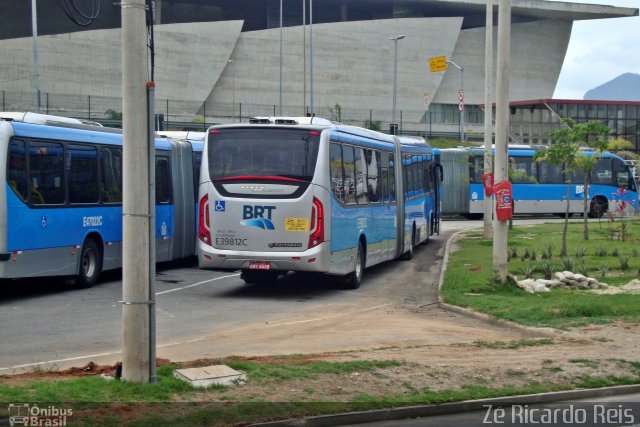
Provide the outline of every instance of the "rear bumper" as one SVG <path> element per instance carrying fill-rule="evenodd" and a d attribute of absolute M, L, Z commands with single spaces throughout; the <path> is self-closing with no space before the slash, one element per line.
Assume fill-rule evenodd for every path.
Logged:
<path fill-rule="evenodd" d="M 302 252 L 250 252 L 226 250 L 218 250 L 199 241 L 197 247 L 197 252 L 199 267 L 205 269 L 249 269 L 252 262 L 270 262 L 270 270 L 281 271 L 298 271 L 321 272 L 328 272 L 330 268 L 330 255 L 328 241 L 316 247 Z"/>

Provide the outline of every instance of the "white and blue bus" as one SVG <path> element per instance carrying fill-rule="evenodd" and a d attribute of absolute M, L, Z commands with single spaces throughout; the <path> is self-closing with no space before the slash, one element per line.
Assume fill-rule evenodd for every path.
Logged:
<path fill-rule="evenodd" d="M 199 194 L 198 259 L 200 268 L 240 269 L 245 283 L 268 282 L 289 271 L 317 272 L 345 276 L 348 288 L 359 288 L 365 268 L 395 258 L 411 258 L 415 246 L 426 241 L 437 230 L 440 219 L 438 193 L 441 170 L 435 162 L 432 148 L 423 140 L 396 137 L 365 129 L 342 125 L 318 118 L 254 118 L 249 123 L 209 127 L 203 155 Z"/>
<path fill-rule="evenodd" d="M 0 113 L 0 250 L 0 278 L 20 278 L 46 276 L 73 276 L 80 288 L 94 285 L 102 271 L 122 267 L 122 135 L 120 130 L 89 125 L 74 119 L 31 113 Z M 155 138 L 156 208 L 156 260 L 160 262 L 192 256 L 195 252 L 197 201 L 197 180 L 204 141 Z"/>
<path fill-rule="evenodd" d="M 570 188 L 569 211 L 570 215 L 583 213 L 584 204 L 584 172 L 576 171 L 569 175 L 564 172 L 562 166 L 552 164 L 546 161 L 537 161 L 533 158 L 540 147 L 532 146 L 510 146 L 508 150 L 509 174 L 512 184 L 514 214 L 553 214 L 564 216 L 567 200 L 567 180 L 571 181 Z M 461 214 L 466 216 L 479 218 L 483 215 L 485 199 L 482 180 L 484 168 L 484 148 L 455 148 L 438 150 L 440 161 L 447 172 L 447 179 L 443 184 L 443 213 L 448 214 Z M 619 201 L 624 200 L 634 209 L 638 209 L 638 191 L 632 168 L 620 157 L 612 153 L 606 152 L 600 154 L 597 164 L 590 174 L 588 189 L 588 216 L 593 217 L 600 217 L 608 211 L 614 213 Z M 585 151 L 586 156 L 594 155 L 594 151 Z"/>

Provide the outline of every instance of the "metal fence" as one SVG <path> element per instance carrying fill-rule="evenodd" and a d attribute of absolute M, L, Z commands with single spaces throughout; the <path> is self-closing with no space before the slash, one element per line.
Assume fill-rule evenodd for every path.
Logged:
<path fill-rule="evenodd" d="M 246 121 L 249 117 L 278 115 L 289 116 L 303 116 L 310 113 L 309 107 L 284 105 L 280 115 L 277 105 L 255 104 L 238 102 L 234 103 L 218 102 L 214 103 L 181 101 L 155 98 L 155 111 L 163 130 L 192 130 L 205 129 L 211 125 Z M 48 93 L 40 93 L 40 113 L 97 121 L 110 126 L 117 126 L 121 123 L 122 101 L 121 97 L 86 96 Z M 365 127 L 387 132 L 390 126 L 391 110 L 357 109 L 346 109 L 337 104 L 333 106 L 320 106 L 314 108 L 314 115 L 350 125 Z M 399 110 L 397 114 L 399 133 L 430 137 L 440 137 L 459 138 L 459 122 L 436 123 L 431 120 L 431 114 L 424 110 Z M 35 93 L 1 91 L 1 111 L 37 111 Z M 482 139 L 482 129 L 467 125 L 467 134 L 470 139 Z"/>

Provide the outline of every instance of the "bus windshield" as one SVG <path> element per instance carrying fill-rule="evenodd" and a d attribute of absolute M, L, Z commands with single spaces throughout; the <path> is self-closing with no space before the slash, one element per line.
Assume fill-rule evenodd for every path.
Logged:
<path fill-rule="evenodd" d="M 241 179 L 245 177 L 270 179 L 274 177 L 294 179 L 309 182 L 313 179 L 318 152 L 320 132 L 297 129 L 270 129 L 266 131 L 260 128 L 250 129 L 243 129 L 229 129 L 211 130 L 208 139 L 208 154 L 209 174 L 212 181 L 224 179 Z"/>

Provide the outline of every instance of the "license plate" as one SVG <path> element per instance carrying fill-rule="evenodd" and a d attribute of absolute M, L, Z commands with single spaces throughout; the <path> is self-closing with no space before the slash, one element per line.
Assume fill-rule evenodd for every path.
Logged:
<path fill-rule="evenodd" d="M 253 262 L 249 264 L 249 269 L 256 270 L 270 270 L 271 266 L 270 262 Z"/>

